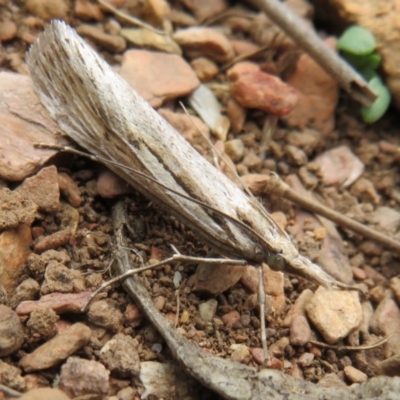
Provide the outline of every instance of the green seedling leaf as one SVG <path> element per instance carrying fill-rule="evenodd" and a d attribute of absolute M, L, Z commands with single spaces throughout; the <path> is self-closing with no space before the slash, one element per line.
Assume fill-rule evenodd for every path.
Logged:
<path fill-rule="evenodd" d="M 365 56 L 356 55 L 346 52 L 342 52 L 343 56 L 353 67 L 362 72 L 364 70 L 374 70 L 378 68 L 381 62 L 381 57 L 378 53 L 374 52 L 370 54 Z"/>
<path fill-rule="evenodd" d="M 337 43 L 337 48 L 342 51 L 355 55 L 361 56 L 365 56 L 371 54 L 375 50 L 376 46 L 376 41 L 374 35 L 367 29 L 357 25 L 354 25 L 350 27 L 342 34 Z"/>
<path fill-rule="evenodd" d="M 377 93 L 378 97 L 370 107 L 362 107 L 361 113 L 363 118 L 365 122 L 369 123 L 373 123 L 380 119 L 385 113 L 390 105 L 391 97 L 390 91 L 387 87 L 377 75 L 369 82 L 370 87 Z"/>

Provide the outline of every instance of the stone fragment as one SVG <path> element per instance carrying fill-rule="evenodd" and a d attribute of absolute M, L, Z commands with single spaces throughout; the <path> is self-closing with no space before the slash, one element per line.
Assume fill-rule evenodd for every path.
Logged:
<path fill-rule="evenodd" d="M 119 333 L 106 343 L 101 350 L 99 356 L 100 360 L 106 365 L 113 375 L 123 378 L 127 377 L 132 378 L 140 374 L 140 365 L 138 349 L 139 344 L 136 339 L 134 339 L 130 336 Z"/>
<path fill-rule="evenodd" d="M 199 314 L 200 316 L 204 321 L 211 322 L 213 319 L 217 310 L 218 304 L 218 303 L 215 299 L 211 299 L 207 301 L 199 304 Z"/>
<path fill-rule="evenodd" d="M 105 33 L 104 31 L 92 25 L 83 24 L 76 27 L 76 30 L 78 34 L 91 39 L 98 44 L 104 49 L 114 53 L 122 53 L 126 48 L 126 42 L 124 38 L 118 35 L 113 35 Z"/>
<path fill-rule="evenodd" d="M 234 140 L 227 141 L 225 144 L 225 150 L 226 152 L 232 160 L 233 162 L 237 162 L 241 160 L 244 154 L 244 150 L 245 148 L 243 143 L 241 139 L 232 139 Z"/>
<path fill-rule="evenodd" d="M 133 303 L 129 303 L 126 308 L 124 315 L 126 324 L 128 324 L 130 327 L 134 328 L 140 325 L 142 321 L 143 317 L 143 313 L 141 311 L 139 307 L 138 307 Z"/>
<path fill-rule="evenodd" d="M 30 254 L 26 261 L 28 271 L 29 271 L 30 275 L 38 281 L 40 281 L 44 278 L 44 274 L 47 266 L 49 262 L 54 260 L 63 264 L 67 265 L 71 260 L 67 253 L 63 251 L 48 250 L 40 255 L 34 253 Z"/>
<path fill-rule="evenodd" d="M 295 304 L 291 307 L 284 320 L 282 324 L 283 327 L 290 327 L 291 324 L 294 317 L 298 315 L 305 315 L 305 310 L 306 306 L 313 296 L 313 292 L 309 289 L 304 289 L 301 293 L 296 300 Z"/>
<path fill-rule="evenodd" d="M 364 165 L 358 157 L 353 154 L 348 146 L 340 146 L 329 150 L 317 156 L 314 162 L 321 169 L 319 170 L 323 183 L 327 186 L 336 185 L 344 187 L 348 187 L 360 177 L 364 171 Z"/>
<path fill-rule="evenodd" d="M 230 359 L 235 362 L 242 363 L 240 362 L 245 362 L 250 356 L 250 350 L 246 345 L 240 344 L 234 344 L 229 347 L 232 352 L 230 356 Z"/>
<path fill-rule="evenodd" d="M 306 153 L 301 149 L 300 150 L 297 146 L 289 145 L 285 145 L 284 150 L 285 154 L 288 159 L 289 163 L 294 164 L 294 166 L 299 167 L 304 165 L 307 164 L 308 160 Z"/>
<path fill-rule="evenodd" d="M 378 226 L 379 230 L 383 230 L 387 232 L 392 235 L 392 234 L 396 233 L 400 225 L 400 213 L 396 210 L 391 207 L 383 206 L 375 209 L 368 217 L 368 222 Z"/>
<path fill-rule="evenodd" d="M 22 371 L 18 368 L 0 359 L 0 380 L 1 384 L 11 388 L 17 391 L 22 392 L 28 388 L 24 379 L 21 375 Z"/>
<path fill-rule="evenodd" d="M 72 398 L 76 398 L 88 396 L 92 397 L 97 396 L 100 398 L 107 397 L 110 388 L 109 379 L 110 372 L 99 362 L 92 360 L 87 360 L 76 357 L 70 357 L 61 369 L 59 386 L 62 391 Z"/>
<path fill-rule="evenodd" d="M 230 81 L 235 81 L 241 77 L 243 75 L 256 73 L 254 72 L 261 72 L 260 66 L 257 64 L 253 62 L 247 61 L 243 61 L 235 64 L 234 66 L 227 70 L 227 76 Z"/>
<path fill-rule="evenodd" d="M 336 373 L 331 373 L 327 374 L 318 381 L 318 385 L 328 388 L 339 387 L 345 387 L 346 385 L 338 376 Z"/>
<path fill-rule="evenodd" d="M 205 264 L 199 264 L 194 275 L 191 278 L 190 282 L 193 286 L 193 290 L 197 291 L 206 292 L 212 294 L 220 294 L 236 284 L 241 278 L 244 272 L 245 267 L 238 265 L 221 265 L 216 268 L 215 265 Z"/>
<path fill-rule="evenodd" d="M 129 194 L 133 192 L 133 188 L 125 181 L 121 178 L 109 170 L 103 170 L 99 175 L 97 181 L 97 191 L 100 196 L 104 198 L 112 198 L 123 195 Z"/>
<path fill-rule="evenodd" d="M 122 313 L 115 307 L 105 300 L 101 300 L 92 304 L 88 312 L 88 317 L 91 322 L 96 325 L 114 331 L 118 331 L 121 327 L 123 319 Z"/>
<path fill-rule="evenodd" d="M 289 338 L 285 336 L 279 339 L 274 343 L 270 346 L 269 345 L 269 350 L 270 354 L 276 357 L 283 357 L 284 355 L 285 348 L 290 344 Z"/>
<path fill-rule="evenodd" d="M 239 104 L 236 100 L 231 97 L 227 100 L 226 108 L 226 112 L 228 117 L 230 121 L 232 131 L 237 134 L 241 132 L 244 128 L 245 123 L 246 121 L 247 113 L 246 109 Z"/>
<path fill-rule="evenodd" d="M 5 357 L 12 354 L 20 348 L 24 340 L 24 335 L 19 317 L 12 309 L 4 305 L 0 305 L 0 357 Z"/>
<path fill-rule="evenodd" d="M 222 316 L 221 318 L 223 322 L 226 326 L 231 326 L 237 322 L 240 321 L 240 313 L 235 310 L 232 311 Z"/>
<path fill-rule="evenodd" d="M 59 198 L 60 197 L 59 190 L 57 170 L 56 166 L 50 166 L 40 170 L 37 174 L 24 180 L 24 182 L 15 190 L 22 196 L 34 202 L 38 207 L 40 211 L 51 213 L 54 213 L 59 210 L 60 205 Z"/>
<path fill-rule="evenodd" d="M 31 353 L 23 357 L 20 361 L 21 368 L 26 372 L 36 371 L 46 369 L 54 366 L 66 359 L 88 343 L 92 334 L 91 330 L 85 325 L 81 323 L 77 323 L 63 331 L 39 347 Z"/>
<path fill-rule="evenodd" d="M 246 166 L 248 168 L 252 170 L 259 171 L 261 167 L 262 163 L 260 158 L 254 151 L 250 150 L 245 156 L 243 159 L 242 164 Z"/>
<path fill-rule="evenodd" d="M 168 54 L 143 50 L 129 50 L 124 53 L 121 70 L 119 72 L 122 77 L 143 97 L 155 108 L 160 107 L 165 101 L 188 95 L 199 86 L 199 81 L 191 67 L 186 62 L 182 57 L 174 54 Z"/>
<path fill-rule="evenodd" d="M 92 292 L 85 291 L 78 293 L 52 293 L 41 296 L 39 300 L 35 301 L 22 301 L 16 309 L 17 315 L 26 315 L 31 313 L 35 310 L 43 308 L 51 309 L 58 314 L 69 313 L 80 313 L 82 308 L 86 305 L 92 293 Z"/>
<path fill-rule="evenodd" d="M 314 354 L 307 352 L 305 352 L 300 356 L 298 360 L 298 364 L 303 367 L 307 367 L 311 365 L 311 364 L 314 359 Z"/>
<path fill-rule="evenodd" d="M 320 286 L 315 293 L 313 297 L 308 303 L 306 307 L 307 316 L 328 343 L 333 344 L 344 338 L 353 331 L 360 325 L 362 318 L 362 310 L 358 293 L 354 291 L 328 290 Z"/>
<path fill-rule="evenodd" d="M 99 4 L 93 3 L 89 0 L 76 0 L 74 7 L 74 12 L 75 16 L 83 20 L 90 20 L 101 21 L 104 17 Z"/>
<path fill-rule="evenodd" d="M 0 188 L 0 231 L 9 230 L 16 228 L 20 225 L 30 226 L 36 217 L 37 208 L 38 208 L 36 204 L 28 198 L 24 197 L 24 195 L 16 191 L 12 191 L 7 188 Z"/>
<path fill-rule="evenodd" d="M 120 32 L 121 36 L 126 39 L 129 43 L 134 45 L 140 48 L 148 48 L 164 52 L 173 54 L 182 55 L 182 51 L 178 44 L 168 35 L 163 35 L 145 28 L 123 28 Z"/>
<path fill-rule="evenodd" d="M 228 3 L 224 0 L 184 0 L 183 3 L 196 17 L 199 20 L 203 20 L 211 18 L 224 12 L 228 7 Z"/>
<path fill-rule="evenodd" d="M 18 228 L 0 233 L 0 281 L 3 286 L 8 298 L 11 298 L 15 290 L 20 283 L 24 272 L 24 264 L 26 260 L 31 253 L 30 247 L 32 243 L 31 229 L 25 225 L 20 225 Z"/>
<path fill-rule="evenodd" d="M 42 253 L 48 250 L 57 248 L 65 245 L 69 243 L 71 238 L 71 230 L 65 229 L 54 233 L 44 237 L 39 238 L 34 247 L 34 251 L 37 253 Z"/>
<path fill-rule="evenodd" d="M 390 287 L 393 292 L 396 299 L 399 304 L 400 304 L 400 278 L 398 277 L 393 277 L 390 281 Z"/>
<path fill-rule="evenodd" d="M 217 75 L 219 71 L 218 67 L 215 62 L 205 57 L 198 57 L 200 58 L 193 59 L 190 63 L 199 80 L 202 82 L 206 82 L 211 80 Z"/>
<path fill-rule="evenodd" d="M 320 131 L 312 129 L 305 129 L 302 131 L 293 130 L 288 133 L 285 138 L 287 143 L 293 146 L 295 146 L 301 149 L 305 152 L 307 156 L 309 156 L 314 153 L 323 146 L 323 137 Z"/>
<path fill-rule="evenodd" d="M 26 325 L 29 331 L 30 336 L 28 340 L 34 341 L 45 340 L 49 339 L 53 337 L 57 334 L 57 323 L 60 317 L 51 309 L 38 308 L 38 309 L 32 311 Z"/>
<path fill-rule="evenodd" d="M 400 344 L 398 331 L 400 333 L 400 309 L 393 299 L 386 297 L 379 303 L 372 317 L 370 323 L 370 329 L 372 333 L 379 335 L 391 335 L 388 339 L 386 346 L 387 348 L 387 352 L 393 354 L 400 355 Z"/>
<path fill-rule="evenodd" d="M 0 42 L 6 42 L 11 40 L 15 38 L 17 34 L 17 28 L 16 24 L 12 21 L 8 21 L 6 20 L 1 22 L 0 23 Z"/>
<path fill-rule="evenodd" d="M 37 388 L 30 390 L 22 395 L 19 399 L 20 400 L 70 400 L 70 399 L 65 393 L 60 390 L 56 388 Z"/>
<path fill-rule="evenodd" d="M 400 355 L 395 355 L 391 357 L 384 360 L 379 364 L 378 368 L 378 372 L 380 375 L 393 376 L 400 376 Z"/>
<path fill-rule="evenodd" d="M 69 3 L 62 0 L 27 0 L 25 3 L 25 10 L 46 21 L 52 19 L 56 19 L 67 20 L 69 11 Z"/>
<path fill-rule="evenodd" d="M 38 282 L 32 278 L 28 278 L 21 282 L 16 288 L 10 300 L 9 299 L 9 304 L 12 308 L 16 308 L 21 302 L 25 301 L 34 300 L 40 292 L 40 286 Z"/>
<path fill-rule="evenodd" d="M 82 199 L 79 188 L 75 181 L 66 173 L 60 172 L 58 175 L 58 182 L 59 188 L 61 192 L 67 199 L 70 204 L 74 207 L 79 207 L 82 203 Z"/>
<path fill-rule="evenodd" d="M 252 348 L 251 350 L 251 354 L 255 362 L 259 365 L 263 365 L 264 359 L 264 352 L 262 348 Z"/>
<path fill-rule="evenodd" d="M 314 61 L 312 57 L 305 53 L 302 54 L 297 62 L 295 71 L 291 77 L 286 82 L 298 91 L 299 100 L 297 104 L 294 108 L 284 119 L 289 126 L 297 127 L 302 130 L 307 127 L 309 127 L 321 132 L 325 135 L 329 133 L 334 129 L 335 113 L 338 97 L 338 85 L 335 79 L 330 76 L 321 66 Z M 326 42 L 332 47 L 336 46 L 334 40 L 330 39 Z"/>
<path fill-rule="evenodd" d="M 344 367 L 344 373 L 347 379 L 352 383 L 362 383 L 367 381 L 368 380 L 368 376 L 366 374 L 352 366 L 349 365 Z"/>
<path fill-rule="evenodd" d="M 280 80 L 279 78 L 260 71 L 254 71 L 241 74 L 231 83 L 230 90 L 231 94 L 240 105 L 246 108 L 255 108 L 279 116 L 285 115 L 291 111 L 297 103 L 298 99 L 297 91 Z"/>
<path fill-rule="evenodd" d="M 378 194 L 373 182 L 371 180 L 361 177 L 353 183 L 351 187 L 350 192 L 353 196 L 357 197 L 360 202 L 371 203 L 376 205 L 380 203 L 380 195 Z M 400 213 L 397 213 L 398 218 L 399 217 Z"/>
<path fill-rule="evenodd" d="M 290 330 L 290 344 L 297 346 L 303 346 L 310 340 L 311 336 L 311 330 L 308 322 L 304 315 L 295 315 L 291 321 Z"/>
<path fill-rule="evenodd" d="M 232 44 L 223 34 L 212 28 L 206 27 L 192 27 L 178 30 L 173 34 L 173 38 L 183 49 L 186 55 L 190 58 L 207 57 L 217 62 L 224 63 L 229 61 L 234 58 L 234 53 Z"/>
<path fill-rule="evenodd" d="M 46 277 L 41 287 L 41 293 L 44 295 L 55 292 L 62 293 L 77 293 L 81 292 L 85 290 L 85 279 L 80 270 L 71 269 L 60 263 L 56 261 L 50 261 L 47 266 L 44 277 Z"/>

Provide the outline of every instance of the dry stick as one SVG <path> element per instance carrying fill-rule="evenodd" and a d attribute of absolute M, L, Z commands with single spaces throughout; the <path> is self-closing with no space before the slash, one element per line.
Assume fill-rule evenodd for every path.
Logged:
<path fill-rule="evenodd" d="M 376 241 L 386 248 L 390 249 L 400 254 L 400 242 L 393 239 L 369 227 L 351 219 L 335 211 L 304 196 L 300 195 L 278 177 L 275 173 L 271 173 L 270 178 L 266 184 L 266 192 L 272 195 L 284 198 L 311 212 L 322 216 L 334 222 L 340 226 L 361 235 L 366 238 Z"/>
<path fill-rule="evenodd" d="M 322 41 L 320 37 L 304 21 L 287 6 L 276 0 L 251 0 L 251 3 L 263 11 L 288 35 L 311 56 L 339 83 L 341 87 L 345 90 L 356 100 L 366 106 L 370 106 L 377 96 L 368 85 L 366 81 L 347 63 L 333 50 Z"/>
<path fill-rule="evenodd" d="M 157 29 L 135 17 L 129 15 L 119 10 L 107 1 L 105 0 L 97 0 L 99 4 L 100 4 L 117 16 L 122 19 L 136 26 L 140 26 L 141 27 L 149 30 L 161 35 L 168 35 L 165 31 Z"/>
<path fill-rule="evenodd" d="M 380 346 L 386 343 L 391 336 L 396 333 L 392 333 L 374 343 L 368 345 L 352 346 L 344 346 L 332 345 L 325 343 L 317 341 L 310 340 L 308 343 L 321 347 L 334 350 L 341 351 L 359 351 L 370 350 Z"/>

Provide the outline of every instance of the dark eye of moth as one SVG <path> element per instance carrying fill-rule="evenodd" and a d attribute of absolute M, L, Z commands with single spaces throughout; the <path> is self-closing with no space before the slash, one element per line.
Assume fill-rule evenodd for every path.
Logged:
<path fill-rule="evenodd" d="M 267 263 L 269 267 L 273 270 L 278 271 L 282 271 L 285 269 L 286 265 L 286 263 L 284 259 L 281 255 L 274 253 L 270 253 L 267 258 Z"/>

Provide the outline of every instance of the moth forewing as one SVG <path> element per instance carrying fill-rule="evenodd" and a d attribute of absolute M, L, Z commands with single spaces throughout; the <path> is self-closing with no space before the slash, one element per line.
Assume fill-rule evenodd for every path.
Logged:
<path fill-rule="evenodd" d="M 227 255 L 243 258 L 249 261 L 267 261 L 269 254 L 277 254 L 285 260 L 291 272 L 306 277 L 326 286 L 334 284 L 342 286 L 318 266 L 300 255 L 288 237 L 266 212 L 262 211 L 241 189 L 205 159 L 178 133 L 133 89 L 70 28 L 62 22 L 52 21 L 27 54 L 27 61 L 35 87 L 43 104 L 65 133 L 86 150 L 101 157 L 109 168 L 154 202 L 160 205 L 201 236 L 202 240 L 215 249 Z M 180 196 L 121 166 L 126 165 L 158 181 L 184 196 Z M 188 197 L 195 199 L 198 203 L 188 200 Z"/>

